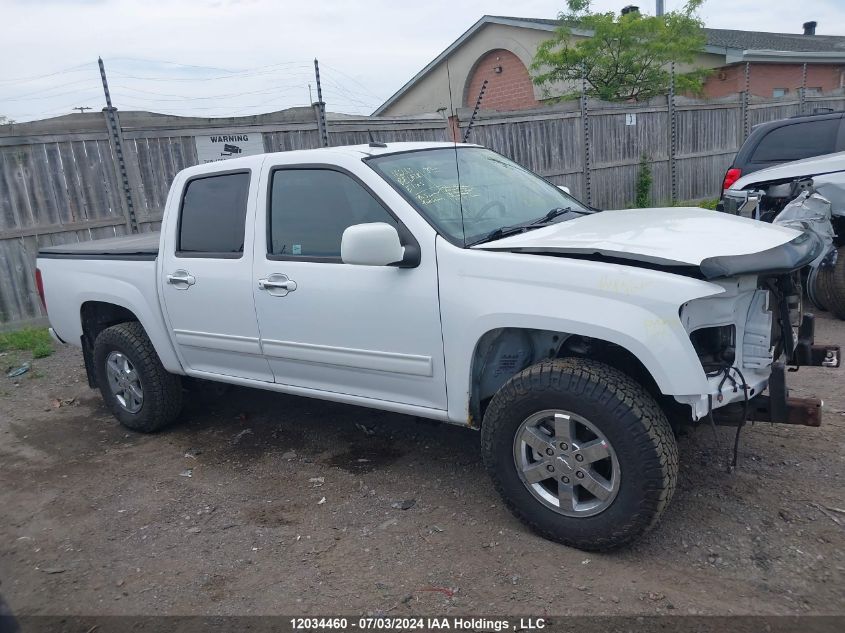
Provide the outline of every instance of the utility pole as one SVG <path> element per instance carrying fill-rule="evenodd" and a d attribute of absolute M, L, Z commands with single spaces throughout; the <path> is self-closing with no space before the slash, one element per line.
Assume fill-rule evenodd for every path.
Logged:
<path fill-rule="evenodd" d="M 77 110 L 79 110 L 80 113 L 84 113 L 85 110 L 90 110 L 93 108 L 85 106 L 81 106 L 79 107 L 75 107 L 70 109 Z"/>
<path fill-rule="evenodd" d="M 107 107 L 103 109 L 105 115 L 111 143 L 114 154 L 117 160 L 117 174 L 122 186 L 126 207 L 128 227 L 131 233 L 138 233 L 139 231 L 129 179 L 124 156 L 122 132 L 120 126 L 116 108 L 113 107 L 105 71 L 103 60 L 98 57 L 98 61 Z"/>
<path fill-rule="evenodd" d="M 314 62 L 316 86 L 318 101 L 314 104 L 318 120 L 318 127 L 322 147 L 328 147 L 329 145 L 327 132 L 326 115 L 325 102 L 323 102 L 318 60 L 315 58 Z"/>

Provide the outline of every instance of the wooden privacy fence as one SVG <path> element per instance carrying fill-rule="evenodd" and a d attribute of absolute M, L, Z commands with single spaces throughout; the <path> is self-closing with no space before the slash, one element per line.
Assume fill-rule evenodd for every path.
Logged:
<path fill-rule="evenodd" d="M 845 93 L 770 101 L 738 95 L 716 101 L 661 97 L 644 104 L 624 104 L 589 101 L 585 103 L 569 102 L 537 110 L 502 113 L 480 112 L 473 124 L 469 141 L 487 146 L 525 165 L 556 184 L 568 186 L 577 197 L 599 208 L 612 209 L 632 207 L 641 157 L 645 155 L 652 171 L 651 203 L 656 206 L 720 196 L 723 176 L 733 157 L 754 125 L 803 113 L 811 113 L 818 108 L 845 109 Z M 471 111 L 459 111 L 461 134 L 465 132 Z"/>
<path fill-rule="evenodd" d="M 133 221 L 141 232 L 158 230 L 169 188 L 176 172 L 199 163 L 196 137 L 217 134 L 261 134 L 264 152 L 272 152 L 320 147 L 317 117 L 312 108 L 295 108 L 265 115 L 227 119 L 209 119 L 178 117 L 138 112 L 119 113 L 120 153 L 102 113 L 75 114 L 43 121 L 0 127 L 0 324 L 7 328 L 43 321 L 44 314 L 37 295 L 33 276 L 36 253 L 42 247 L 129 234 Z M 439 116 L 401 119 L 329 116 L 329 138 L 332 145 L 367 143 L 371 135 L 381 142 L 396 141 L 447 140 L 447 122 Z M 131 195 L 132 215 L 126 198 Z"/>
<path fill-rule="evenodd" d="M 140 232 L 158 229 L 171 181 L 178 171 L 199 162 L 196 138 L 213 134 L 261 134 L 263 150 L 269 152 L 320 147 L 320 132 L 315 109 L 305 107 L 258 116 L 223 119 L 186 118 L 140 112 L 119 113 L 119 139 L 109 130 L 103 113 L 75 114 L 48 120 L 0 127 L 0 326 L 11 327 L 44 319 L 33 280 L 34 260 L 39 247 L 127 234 L 135 224 Z M 570 102 L 532 111 L 478 113 L 469 140 L 492 148 L 526 166 L 555 183 L 569 186 L 576 196 L 600 208 L 624 208 L 632 205 L 640 159 L 645 154 L 652 169 L 651 199 L 654 205 L 719 196 L 722 177 L 732 158 L 753 125 L 819 108 L 845 109 L 845 94 L 763 101 L 741 95 L 711 102 L 669 97 L 638 104 L 616 104 L 588 101 Z M 371 136 L 378 141 L 447 140 L 450 125 L 438 116 L 407 118 L 347 117 L 340 115 L 328 118 L 329 145 L 366 143 Z M 471 112 L 461 110 L 458 117 L 462 136 Z"/>

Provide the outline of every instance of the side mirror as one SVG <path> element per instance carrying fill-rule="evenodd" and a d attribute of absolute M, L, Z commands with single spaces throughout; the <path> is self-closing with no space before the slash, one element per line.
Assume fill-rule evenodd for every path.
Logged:
<path fill-rule="evenodd" d="M 558 185 L 558 188 L 565 193 L 569 195 L 571 195 L 571 191 L 569 187 L 564 185 Z"/>
<path fill-rule="evenodd" d="M 385 266 L 402 262 L 405 254 L 405 248 L 401 245 L 399 235 L 395 227 L 383 222 L 377 222 L 354 225 L 346 228 L 342 235 L 341 248 L 341 258 L 344 263 L 348 264 L 372 266 Z"/>

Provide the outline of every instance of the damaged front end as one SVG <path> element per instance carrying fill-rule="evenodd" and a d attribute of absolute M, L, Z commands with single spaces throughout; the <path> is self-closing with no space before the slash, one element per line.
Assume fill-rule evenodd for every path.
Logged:
<path fill-rule="evenodd" d="M 812 233 L 824 244 L 816 259 L 809 262 L 802 275 L 803 284 L 809 299 L 814 306 L 823 310 L 831 309 L 829 283 L 822 282 L 821 277 L 833 272 L 845 242 L 845 170 L 811 175 L 797 175 L 792 178 L 781 178 L 770 181 L 763 180 L 748 185 L 743 189 L 726 191 L 717 209 L 727 213 Z M 839 318 L 843 318 L 839 310 L 833 309 Z"/>
<path fill-rule="evenodd" d="M 816 399 L 790 398 L 786 382 L 786 370 L 795 371 L 801 366 L 839 367 L 840 347 L 815 344 L 815 315 L 803 313 L 801 298 L 801 268 L 814 259 L 821 248 L 821 241 L 806 232 L 792 252 L 770 253 L 757 261 L 760 266 L 771 266 L 769 270 L 756 270 L 746 261 L 723 261 L 713 264 L 722 272 L 740 275 L 712 280 L 726 289 L 724 293 L 688 302 L 681 307 L 680 315 L 710 385 L 710 393 L 696 397 L 675 397 L 678 401 L 691 406 L 694 420 L 706 419 L 715 424 L 741 426 L 746 420 L 819 426 L 821 419 L 822 402 Z M 806 246 L 810 240 L 815 246 Z"/>

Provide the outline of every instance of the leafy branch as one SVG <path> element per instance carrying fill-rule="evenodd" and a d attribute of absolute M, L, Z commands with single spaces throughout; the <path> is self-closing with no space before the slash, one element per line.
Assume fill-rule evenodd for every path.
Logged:
<path fill-rule="evenodd" d="M 585 82 L 587 95 L 607 101 L 641 101 L 666 92 L 670 81 L 670 63 L 681 66 L 693 64 L 706 42 L 702 22 L 696 14 L 704 0 L 689 0 L 681 10 L 667 13 L 662 16 L 647 16 L 635 11 L 620 16 L 612 12 L 596 13 L 591 12 L 591 0 L 567 0 L 568 12 L 559 13 L 561 24 L 550 39 L 540 43 L 531 66 L 536 84 L 543 86 L 545 94 L 552 94 L 554 85 L 564 84 L 564 98 L 575 96 L 580 92 L 580 82 Z M 676 74 L 676 87 L 679 92 L 700 93 L 708 71 L 699 69 Z M 592 36 L 584 36 L 583 31 L 591 32 Z"/>

